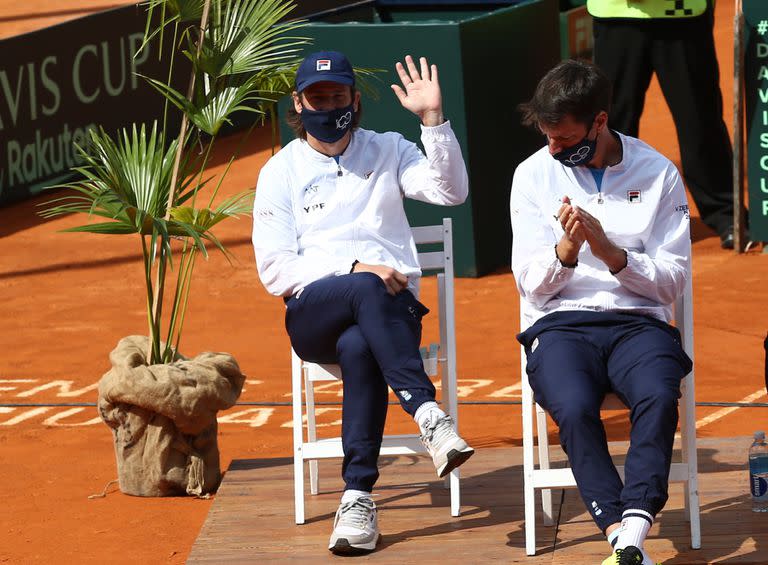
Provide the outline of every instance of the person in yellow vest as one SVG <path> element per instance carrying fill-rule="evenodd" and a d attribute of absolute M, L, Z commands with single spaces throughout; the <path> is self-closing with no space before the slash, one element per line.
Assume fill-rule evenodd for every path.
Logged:
<path fill-rule="evenodd" d="M 676 125 L 684 178 L 699 211 L 702 221 L 719 235 L 723 249 L 733 249 L 732 146 L 722 115 L 723 107 L 713 35 L 713 0 L 588 0 L 587 7 L 594 20 L 594 59 L 613 82 L 612 127 L 629 136 L 638 137 L 639 122 L 651 76 L 655 72 Z"/>

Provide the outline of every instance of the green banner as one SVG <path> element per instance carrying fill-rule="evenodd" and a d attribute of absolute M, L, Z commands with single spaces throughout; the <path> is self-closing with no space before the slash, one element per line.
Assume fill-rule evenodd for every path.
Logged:
<path fill-rule="evenodd" d="M 748 204 L 749 210 L 750 238 L 755 241 L 768 241 L 768 2 L 764 0 L 743 0 L 744 23 L 744 74 L 747 139 L 747 178 L 749 197 Z"/>

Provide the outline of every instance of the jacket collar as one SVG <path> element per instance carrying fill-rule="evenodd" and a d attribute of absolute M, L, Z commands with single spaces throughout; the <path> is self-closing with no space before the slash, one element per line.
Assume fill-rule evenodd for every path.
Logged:
<path fill-rule="evenodd" d="M 304 139 L 298 139 L 303 156 L 318 162 L 327 163 L 335 160 L 334 158 L 326 155 L 316 150 Z M 353 155 L 357 144 L 357 130 L 352 130 L 350 142 L 345 150 L 340 156 L 342 160 L 347 159 L 352 155 Z"/>

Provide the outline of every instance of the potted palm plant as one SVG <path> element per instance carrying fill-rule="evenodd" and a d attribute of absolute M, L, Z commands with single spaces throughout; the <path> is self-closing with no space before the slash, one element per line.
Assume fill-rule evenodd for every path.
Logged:
<path fill-rule="evenodd" d="M 291 35 L 303 23 L 282 21 L 294 6 L 291 0 L 149 0 L 145 46 L 171 32 L 175 53 L 166 53 L 169 71 L 166 80 L 144 77 L 166 99 L 163 124 L 134 124 L 113 136 L 102 130 L 92 132 L 87 148 L 77 147 L 83 163 L 75 169 L 80 179 L 55 188 L 67 188 L 68 193 L 47 203 L 43 217 L 80 213 L 102 218 L 64 231 L 136 236 L 142 251 L 149 335 L 124 337 L 110 355 L 112 367 L 100 380 L 98 406 L 102 418 L 113 431 L 121 491 L 132 495 L 153 496 L 188 493 L 202 496 L 215 490 L 221 479 L 217 441 L 216 411 L 233 406 L 245 380 L 234 357 L 225 353 L 203 353 L 189 360 L 179 353 L 194 266 L 199 256 L 208 258 L 208 246 L 229 254 L 211 230 L 223 220 L 249 213 L 253 194 L 249 190 L 224 199 L 218 197 L 224 177 L 237 155 L 231 155 L 224 173 L 218 179 L 206 176 L 216 139 L 235 112 L 251 112 L 258 118 L 273 112 L 274 102 L 289 90 L 298 50 L 305 40 Z M 185 95 L 172 87 L 175 54 L 192 63 Z M 166 127 L 169 111 L 181 111 L 181 130 L 170 134 Z"/>

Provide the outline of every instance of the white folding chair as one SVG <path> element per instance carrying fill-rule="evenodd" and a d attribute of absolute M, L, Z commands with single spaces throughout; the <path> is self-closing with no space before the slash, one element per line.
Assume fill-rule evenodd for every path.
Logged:
<path fill-rule="evenodd" d="M 541 489 L 544 525 L 553 525 L 551 488 L 570 488 L 577 487 L 571 468 L 550 468 L 546 413 L 533 399 L 533 393 L 528 381 L 525 351 L 521 346 L 522 412 L 523 428 L 523 452 L 526 554 L 535 556 L 535 489 Z M 680 423 L 680 433 L 682 444 L 681 462 L 672 462 L 669 477 L 670 482 L 684 482 L 685 516 L 690 523 L 692 549 L 701 548 L 700 517 L 697 470 L 694 369 L 681 382 Z M 675 324 L 681 333 L 683 348 L 693 361 L 693 338 L 692 286 L 689 278 L 684 294 L 676 301 L 674 306 Z M 626 408 L 617 395 L 609 394 L 602 405 L 603 410 Z M 534 424 L 537 430 L 539 466 L 534 465 Z M 523 304 L 521 298 L 521 329 L 525 329 L 526 325 L 523 316 Z M 620 476 L 624 479 L 624 466 L 617 466 Z M 535 424 L 533 412 L 535 404 Z"/>
<path fill-rule="evenodd" d="M 453 418 L 454 425 L 458 427 L 458 405 L 457 401 L 453 258 L 452 247 L 452 220 L 446 217 L 440 225 L 411 228 L 416 244 L 439 244 L 443 250 L 418 253 L 418 260 L 423 271 L 437 271 L 439 331 L 440 343 L 421 348 L 425 371 L 431 377 L 440 374 L 442 382 L 441 394 L 443 410 Z M 315 414 L 314 383 L 320 381 L 332 381 L 342 379 L 339 365 L 323 365 L 302 361 L 292 349 L 292 389 L 295 507 L 295 522 L 302 525 L 305 520 L 304 489 L 304 461 L 309 461 L 310 489 L 311 494 L 318 494 L 318 459 L 343 457 L 341 437 L 318 439 Z M 417 434 L 402 435 L 385 435 L 380 453 L 384 455 L 391 455 L 427 453 Z M 450 488 L 451 516 L 458 516 L 460 512 L 460 500 L 459 469 L 454 469 L 446 479 L 446 485 Z M 306 406 L 306 418 L 302 412 L 302 381 L 304 387 Z M 307 441 L 303 437 L 303 421 L 307 423 Z"/>

